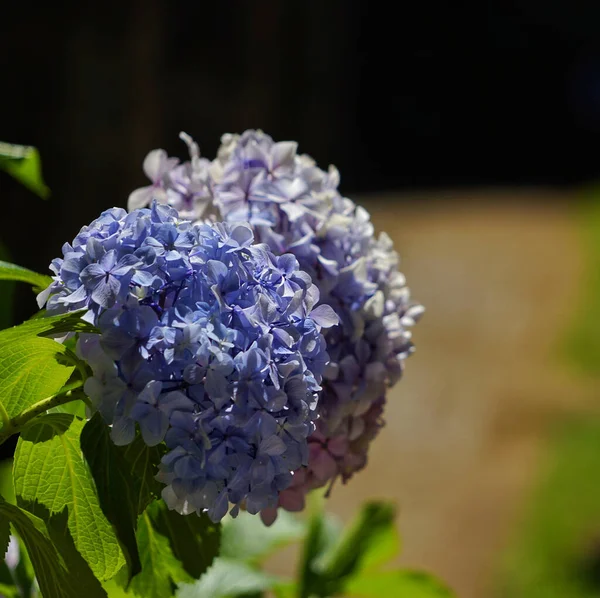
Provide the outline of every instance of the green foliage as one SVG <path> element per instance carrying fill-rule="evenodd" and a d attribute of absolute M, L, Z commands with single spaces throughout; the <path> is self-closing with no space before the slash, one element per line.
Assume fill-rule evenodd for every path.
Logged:
<path fill-rule="evenodd" d="M 101 510 L 93 479 L 80 447 L 80 437 L 84 424 L 82 420 L 66 414 L 47 414 L 33 420 L 20 436 L 14 460 L 14 483 L 17 497 L 21 504 L 38 503 L 48 509 L 51 515 L 68 508 L 68 526 L 76 547 L 99 580 L 107 580 L 114 576 L 125 563 L 114 531 Z"/>
<path fill-rule="evenodd" d="M 177 583 L 190 580 L 181 563 L 173 554 L 168 539 L 156 531 L 152 523 L 151 517 L 157 515 L 155 502 L 139 517 L 137 539 L 142 566 L 142 571 L 131 580 L 130 590 L 143 598 L 165 598 L 173 595 L 176 588 Z"/>
<path fill-rule="evenodd" d="M 41 162 L 38 150 L 30 146 L 17 145 L 0 142 L 0 170 L 3 170 L 12 176 L 33 192 L 43 199 L 47 199 L 50 195 L 50 189 L 45 185 L 41 171 Z"/>
<path fill-rule="evenodd" d="M 81 394 L 72 393 L 76 389 L 81 387 L 88 374 L 88 366 L 80 360 L 66 344 L 61 344 L 44 337 L 51 336 L 64 336 L 67 332 L 88 331 L 95 331 L 94 327 L 81 320 L 82 311 L 58 316 L 35 318 L 15 327 L 0 331 L 0 423 L 0 444 L 9 436 L 19 431 L 22 426 L 33 417 L 59 404 L 85 397 Z M 82 378 L 66 385 L 76 366 Z"/>
<path fill-rule="evenodd" d="M 224 598 L 234 596 L 245 596 L 257 594 L 272 588 L 278 583 L 278 579 L 261 572 L 242 562 L 223 558 L 218 558 L 204 576 L 194 584 L 181 584 L 177 594 L 177 598 Z"/>
<path fill-rule="evenodd" d="M 0 595 L 4 598 L 22 598 L 19 590 L 16 586 L 12 585 L 7 585 L 3 583 L 0 583 Z"/>
<path fill-rule="evenodd" d="M 378 598 L 382 597 L 407 598 L 453 598 L 453 593 L 434 578 L 426 573 L 408 571 L 390 571 L 355 577 L 347 582 L 345 593 L 350 598 Z"/>
<path fill-rule="evenodd" d="M 85 596 L 85 598 L 107 598 L 107 595 L 100 582 L 76 548 L 68 526 L 68 515 L 66 507 L 60 514 L 50 516 L 47 509 L 35 505 L 33 510 L 40 518 L 46 522 L 50 537 L 68 568 L 72 583 L 77 590 L 79 596 Z"/>
<path fill-rule="evenodd" d="M 47 316 L 44 311 L 42 317 L 33 318 L 16 327 L 10 329 L 17 335 L 36 335 L 42 337 L 59 337 L 71 332 L 99 333 L 99 330 L 91 324 L 81 319 L 86 310 L 78 310 L 78 311 L 52 316 Z"/>
<path fill-rule="evenodd" d="M 125 556 L 131 578 L 142 570 L 135 536 L 141 488 L 136 477 L 131 476 L 131 468 L 119 449 L 115 446 L 110 437 L 110 430 L 97 412 L 85 425 L 81 434 L 80 445 L 95 483 L 101 508 L 108 521 L 112 524 Z"/>
<path fill-rule="evenodd" d="M 366 557 L 370 565 L 379 564 L 389 556 L 394 556 L 398 552 L 397 545 L 393 547 L 393 553 L 389 555 L 389 536 L 395 537 L 394 521 L 395 517 L 395 508 L 387 503 L 372 502 L 365 505 L 356 519 L 333 545 L 326 535 L 327 529 L 321 512 L 313 516 L 303 558 L 301 596 L 329 596 L 341 592 L 345 586 L 347 579 L 359 571 Z M 382 538 L 386 539 L 383 554 L 378 554 L 377 541 Z"/>
<path fill-rule="evenodd" d="M 371 502 L 364 505 L 355 521 L 346 529 L 338 543 L 318 562 L 319 575 L 323 578 L 332 580 L 341 586 L 346 578 L 360 568 L 364 569 L 366 565 L 370 567 L 383 564 L 398 554 L 399 550 L 399 543 L 395 526 L 395 508 L 391 503 Z M 385 543 L 380 543 L 383 538 Z"/>
<path fill-rule="evenodd" d="M 7 502 L 14 504 L 16 501 L 12 478 L 12 460 L 0 461 L 0 495 L 2 495 Z"/>
<path fill-rule="evenodd" d="M 74 369 L 74 365 L 68 365 L 66 357 L 66 348 L 52 340 L 38 336 L 38 327 L 44 332 L 44 320 L 34 320 L 19 326 L 0 331 L 0 413 L 3 417 L 5 427 L 8 423 L 8 418 L 15 416 L 39 401 L 57 393 L 69 379 Z"/>
<path fill-rule="evenodd" d="M 395 526 L 395 509 L 392 504 L 380 502 L 371 502 L 365 504 L 354 522 L 349 525 L 338 538 L 332 537 L 331 528 L 321 512 L 316 512 L 312 518 L 301 564 L 298 595 L 302 598 L 317 596 L 326 597 L 344 594 L 365 598 L 369 597 L 392 596 L 400 598 L 451 598 L 452 593 L 432 578 L 423 574 L 409 571 L 389 570 L 389 561 L 398 555 L 400 543 Z M 279 596 L 290 596 L 290 589 L 285 587 L 279 590 Z"/>
<path fill-rule="evenodd" d="M 158 532 L 168 538 L 173 554 L 182 564 L 184 569 L 192 578 L 197 579 L 207 570 L 219 553 L 221 537 L 221 525 L 213 523 L 206 514 L 184 516 L 167 508 L 162 500 L 153 510 L 153 524 Z"/>
<path fill-rule="evenodd" d="M 600 595 L 598 575 L 599 562 L 597 533 L 600 510 L 600 485 L 597 480 L 600 469 L 600 420 L 590 416 L 580 420 L 575 419 L 562 424 L 552 439 L 550 452 L 517 535 L 511 544 L 499 580 L 497 596 L 520 598 L 591 598 Z"/>
<path fill-rule="evenodd" d="M 10 538 L 10 528 L 9 524 L 8 519 L 2 519 L 0 522 L 0 554 L 3 558 L 7 550 Z"/>
<path fill-rule="evenodd" d="M 577 205 L 578 211 L 577 215 L 580 225 L 585 258 L 584 287 L 580 305 L 573 311 L 575 320 L 569 330 L 566 340 L 561 346 L 565 347 L 565 355 L 567 360 L 579 367 L 582 371 L 589 375 L 596 376 L 600 375 L 600 319 L 598 315 L 598 306 L 600 302 L 600 186 L 596 185 L 585 190 L 581 202 Z"/>
<path fill-rule="evenodd" d="M 64 404 L 58 405 L 48 410 L 48 413 L 60 413 L 73 415 L 83 419 L 85 419 L 87 414 L 86 407 L 86 403 L 82 401 L 74 401 Z"/>
<path fill-rule="evenodd" d="M 52 282 L 52 277 L 38 273 L 22 267 L 5 261 L 0 261 L 0 280 L 7 281 L 16 281 L 30 284 L 36 292 L 40 292 L 49 286 Z"/>
<path fill-rule="evenodd" d="M 306 536 L 306 525 L 299 519 L 287 511 L 280 510 L 277 519 L 270 527 L 266 527 L 259 517 L 241 511 L 236 519 L 230 518 L 225 520 L 222 531 L 221 557 L 254 563 L 259 563 L 261 559 L 270 554 L 280 547 L 295 541 L 301 541 Z"/>
<path fill-rule="evenodd" d="M 9 520 L 14 531 L 18 533 L 26 547 L 34 568 L 37 580 L 44 598 L 77 598 L 81 596 L 73 585 L 73 579 L 62 558 L 58 553 L 50 537 L 43 521 L 26 511 L 8 503 L 0 495 L 0 517 Z"/>
<path fill-rule="evenodd" d="M 155 499 L 160 497 L 163 485 L 155 479 L 158 470 L 158 466 L 162 457 L 166 451 L 165 445 L 160 445 L 153 447 L 148 447 L 144 442 L 142 437 L 138 434 L 132 443 L 124 447 L 119 447 L 118 449 L 128 464 L 131 475 L 135 480 L 137 496 L 137 515 L 143 513 L 148 505 Z"/>

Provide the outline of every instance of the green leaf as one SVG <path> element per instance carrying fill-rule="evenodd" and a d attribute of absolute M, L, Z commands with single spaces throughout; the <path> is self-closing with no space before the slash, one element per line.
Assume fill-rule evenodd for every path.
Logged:
<path fill-rule="evenodd" d="M 14 459 L 14 483 L 18 500 L 32 503 L 37 501 L 48 509 L 51 514 L 59 512 L 66 506 L 69 512 L 68 526 L 76 547 L 87 562 L 95 575 L 101 580 L 106 580 L 114 576 L 125 563 L 114 531 L 102 512 L 92 476 L 80 448 L 80 435 L 84 425 L 84 421 L 66 414 L 47 414 L 32 421 L 20 435 Z"/>
<path fill-rule="evenodd" d="M 14 505 L 10 505 L 0 495 L 0 517 L 9 520 L 25 545 L 34 567 L 35 574 L 44 598 L 81 598 L 77 590 L 72 584 L 72 578 L 50 538 L 44 522 L 40 519 Z"/>
<path fill-rule="evenodd" d="M 584 266 L 585 270 L 581 278 L 584 282 L 580 298 L 572 313 L 571 321 L 566 334 L 566 338 L 561 338 L 559 345 L 562 355 L 573 365 L 587 375 L 598 376 L 600 369 L 600 319 L 597 314 L 597 307 L 600 300 L 600 187 L 597 183 L 585 189 L 574 213 L 578 218 L 582 246 L 584 250 Z"/>
<path fill-rule="evenodd" d="M 383 596 L 392 596 L 396 598 L 451 598 L 455 596 L 446 586 L 431 576 L 425 573 L 409 571 L 392 571 L 357 577 L 350 580 L 346 586 L 345 595 L 349 598 L 379 598 Z"/>
<path fill-rule="evenodd" d="M 0 583 L 0 595 L 3 598 L 20 598 L 21 594 L 19 590 L 16 586 L 12 585 L 7 585 L 3 583 Z"/>
<path fill-rule="evenodd" d="M 0 280 L 15 281 L 27 283 L 31 285 L 36 291 L 40 292 L 49 286 L 53 281 L 51 277 L 46 275 L 40 274 L 17 265 L 4 261 L 0 261 Z"/>
<path fill-rule="evenodd" d="M 0 520 L 0 556 L 3 560 L 7 550 L 10 538 L 10 528 L 8 519 Z"/>
<path fill-rule="evenodd" d="M 313 518 L 305 547 L 300 579 L 301 589 L 301 596 L 330 596 L 341 592 L 347 580 L 365 567 L 374 567 L 383 563 L 393 556 L 392 550 L 399 546 L 394 530 L 395 508 L 391 503 L 372 502 L 364 505 L 356 520 L 345 530 L 340 540 L 325 548 L 325 525 L 322 516 L 318 515 Z"/>
<path fill-rule="evenodd" d="M 192 578 L 197 579 L 204 573 L 213 562 L 219 551 L 221 536 L 221 525 L 213 523 L 206 514 L 197 515 L 193 514 L 185 516 L 167 508 L 162 500 L 154 511 L 153 522 L 157 531 L 168 538 L 174 556 L 181 561 L 185 570 Z"/>
<path fill-rule="evenodd" d="M 280 509 L 277 519 L 270 527 L 265 526 L 259 517 L 245 512 L 240 512 L 236 519 L 226 518 L 223 523 L 222 531 L 221 556 L 232 559 L 255 563 L 287 544 L 301 540 L 305 537 L 307 529 L 306 523 L 287 511 Z"/>
<path fill-rule="evenodd" d="M 375 570 L 388 563 L 400 554 L 401 546 L 400 538 L 397 529 L 392 520 L 388 524 L 385 520 L 379 525 L 375 525 L 370 531 L 369 537 L 365 542 L 362 554 L 360 558 L 360 571 L 368 571 Z"/>
<path fill-rule="evenodd" d="M 499 575 L 496 580 L 498 588 L 497 596 L 536 598 L 598 598 L 598 506 L 600 502 L 600 484 L 597 479 L 600 468 L 600 417 L 589 414 L 562 419 L 554 426 L 548 440 L 548 450 L 538 467 L 538 473 L 519 522 L 519 526 L 515 528 L 500 563 Z"/>
<path fill-rule="evenodd" d="M 36 328 L 28 322 L 19 326 L 0 331 L 0 414 L 6 426 L 8 418 L 13 417 L 40 400 L 47 398 L 57 393 L 71 376 L 75 366 L 66 363 L 66 348 L 53 340 L 37 336 Z"/>
<path fill-rule="evenodd" d="M 100 582 L 94 575 L 86 562 L 76 548 L 68 526 L 68 513 L 66 508 L 60 513 L 51 516 L 48 509 L 38 503 L 29 503 L 27 511 L 45 521 L 49 536 L 66 564 L 73 586 L 77 588 L 78 595 L 87 598 L 107 598 L 107 595 Z"/>
<path fill-rule="evenodd" d="M 118 575 L 117 577 L 102 583 L 104 589 L 110 598 L 131 598 L 135 595 L 121 586 L 126 583 L 123 579 L 123 584 L 119 585 Z"/>
<path fill-rule="evenodd" d="M 18 587 L 13 570 L 9 569 L 5 561 L 3 560 L 4 556 L 0 557 L 0 596 L 3 598 L 22 598 L 23 595 L 27 595 L 27 593 L 23 591 Z M 10 525 L 7 519 L 7 525 Z"/>
<path fill-rule="evenodd" d="M 346 529 L 339 543 L 326 555 L 321 563 L 322 573 L 329 578 L 339 580 L 354 573 L 363 563 L 364 557 L 369 556 L 369 565 L 380 562 L 382 555 L 377 553 L 377 544 L 380 539 L 390 535 L 390 531 L 394 529 L 395 513 L 395 508 L 393 504 L 380 502 L 369 502 L 364 505 L 355 521 Z M 383 557 L 387 560 L 387 554 Z"/>
<path fill-rule="evenodd" d="M 164 598 L 174 595 L 177 582 L 186 581 L 190 579 L 179 560 L 173 555 L 168 539 L 156 531 L 152 524 L 151 517 L 156 515 L 154 511 L 158 503 L 153 503 L 140 517 L 138 522 L 137 539 L 142 565 L 142 571 L 132 579 L 129 589 L 142 598 Z"/>
<path fill-rule="evenodd" d="M 59 405 L 48 410 L 48 413 L 55 413 L 68 414 L 73 415 L 82 419 L 86 419 L 87 415 L 85 402 L 82 400 L 75 400 L 65 404 Z"/>
<path fill-rule="evenodd" d="M 177 598 L 221 598 L 241 596 L 263 592 L 279 584 L 279 579 L 266 574 L 238 561 L 222 558 L 218 558 L 200 580 L 193 584 L 180 584 Z"/>
<path fill-rule="evenodd" d="M 12 470 L 13 464 L 12 459 L 0 461 L 0 494 L 4 497 L 7 502 L 15 504 L 16 500 L 14 493 Z"/>
<path fill-rule="evenodd" d="M 148 505 L 155 499 L 160 498 L 163 485 L 155 479 L 161 459 L 166 451 L 166 447 L 162 444 L 154 447 L 148 447 L 143 440 L 143 438 L 138 434 L 132 443 L 124 447 L 118 447 L 118 449 L 127 463 L 132 476 L 136 479 L 138 484 L 137 509 L 137 515 L 143 513 Z"/>
<path fill-rule="evenodd" d="M 47 199 L 50 195 L 50 189 L 45 185 L 41 171 L 41 162 L 38 150 L 30 146 L 17 145 L 0 142 L 0 169 L 5 171 L 43 199 Z"/>
<path fill-rule="evenodd" d="M 96 413 L 85 425 L 81 434 L 80 443 L 81 449 L 89 467 L 96 486 L 100 506 L 105 516 L 114 528 L 127 562 L 129 571 L 129 579 L 141 571 L 141 564 L 136 541 L 135 531 L 137 526 L 138 506 L 140 499 L 140 481 L 131 474 L 131 468 L 120 450 L 115 446 L 110 437 L 110 429 L 104 422 L 100 414 Z"/>
<path fill-rule="evenodd" d="M 275 598 L 297 598 L 298 594 L 298 588 L 295 582 L 283 582 L 274 586 L 271 590 Z"/>
<path fill-rule="evenodd" d="M 333 517 L 323 513 L 321 503 L 315 509 L 313 504 L 308 530 L 301 557 L 298 575 L 299 595 L 303 598 L 313 595 L 317 596 L 326 595 L 313 591 L 324 583 L 320 572 L 321 568 L 319 564 L 338 541 L 342 527 L 339 521 Z"/>
<path fill-rule="evenodd" d="M 81 319 L 87 310 L 83 309 L 72 312 L 52 316 L 44 315 L 41 317 L 30 319 L 20 325 L 7 330 L 6 332 L 13 331 L 15 336 L 26 334 L 44 337 L 55 337 L 62 336 L 70 332 L 76 332 L 97 333 L 101 332 L 95 326 Z"/>

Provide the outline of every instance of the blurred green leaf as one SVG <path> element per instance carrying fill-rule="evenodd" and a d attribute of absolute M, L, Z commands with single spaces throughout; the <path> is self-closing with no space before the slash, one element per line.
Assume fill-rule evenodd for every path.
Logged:
<path fill-rule="evenodd" d="M 6 585 L 0 582 L 0 595 L 3 598 L 21 598 L 21 594 L 19 589 L 13 585 Z"/>
<path fill-rule="evenodd" d="M 222 530 L 221 556 L 237 560 L 256 563 L 279 548 L 292 542 L 302 540 L 306 534 L 306 523 L 287 511 L 280 509 L 277 519 L 270 527 L 265 526 L 259 516 L 252 515 L 246 512 L 240 512 L 236 519 L 228 518 L 224 520 Z"/>
<path fill-rule="evenodd" d="M 339 539 L 342 527 L 340 523 L 332 517 L 328 517 L 319 506 L 312 505 L 309 509 L 310 516 L 307 533 L 302 552 L 298 574 L 299 596 L 305 598 L 312 596 L 322 596 L 326 594 L 317 593 L 316 588 L 324 589 L 326 581 L 322 576 L 322 569 L 319 565 L 323 558 Z"/>
<path fill-rule="evenodd" d="M 101 580 L 107 580 L 114 576 L 125 563 L 114 530 L 102 512 L 93 479 L 80 447 L 80 436 L 85 422 L 67 414 L 49 414 L 35 418 L 21 433 L 14 458 L 14 482 L 17 499 L 26 503 L 38 503 L 48 509 L 51 516 L 67 507 L 69 511 L 69 529 L 77 549 L 85 559 L 96 576 Z"/>
<path fill-rule="evenodd" d="M 516 535 L 510 545 L 498 579 L 497 596 L 501 598 L 508 596 L 520 598 L 595 598 L 600 595 L 600 484 L 597 479 L 600 468 L 600 419 L 587 416 L 583 418 L 562 422 L 551 439 L 550 451 L 542 468 L 539 479 Z"/>
<path fill-rule="evenodd" d="M 44 275 L 5 261 L 0 261 L 0 280 L 7 281 L 15 281 L 27 283 L 31 285 L 38 293 L 46 288 L 53 282 L 50 276 Z"/>
<path fill-rule="evenodd" d="M 401 549 L 401 544 L 399 535 L 396 527 L 393 521 L 385 520 L 389 514 L 383 513 L 379 522 L 375 522 L 369 536 L 366 540 L 360 540 L 365 542 L 365 547 L 359 563 L 361 571 L 371 571 L 380 568 L 399 556 Z"/>
<path fill-rule="evenodd" d="M 41 162 L 38 150 L 35 147 L 11 144 L 0 142 L 0 170 L 3 170 L 12 176 L 33 192 L 43 199 L 47 199 L 50 195 L 50 189 L 45 185 L 41 170 Z"/>
<path fill-rule="evenodd" d="M 271 589 L 271 591 L 276 598 L 296 598 L 298 595 L 298 588 L 295 582 L 290 581 L 288 582 L 282 582 L 273 586 Z"/>
<path fill-rule="evenodd" d="M 179 590 L 176 598 L 225 598 L 252 595 L 266 591 L 278 584 L 278 579 L 255 569 L 249 565 L 241 562 L 222 558 L 218 558 L 200 580 L 193 584 L 184 583 L 179 585 Z"/>
<path fill-rule="evenodd" d="M 137 533 L 137 539 L 142 566 L 142 571 L 132 579 L 129 590 L 142 598 L 167 598 L 175 593 L 177 583 L 191 579 L 179 560 L 175 558 L 167 538 L 155 530 L 151 518 L 156 515 L 155 511 L 158 507 L 157 502 L 151 504 L 145 512 L 139 517 Z"/>
<path fill-rule="evenodd" d="M 370 566 L 384 562 L 390 557 L 389 548 L 394 545 L 389 539 L 394 537 L 395 508 L 391 503 L 375 502 L 369 502 L 364 505 L 354 522 L 347 527 L 338 543 L 323 556 L 318 565 L 319 582 L 326 586 L 332 595 L 343 588 L 347 578 L 360 571 L 367 557 Z M 381 539 L 386 540 L 379 548 L 378 543 Z"/>
<path fill-rule="evenodd" d="M 600 303 L 600 184 L 584 189 L 582 201 L 577 204 L 577 217 L 580 224 L 585 258 L 585 270 L 583 278 L 585 282 L 580 303 L 573 311 L 573 320 L 567 334 L 566 341 L 560 346 L 564 348 L 566 358 L 586 373 L 596 376 L 600 375 L 600 317 L 598 317 L 598 307 Z"/>
<path fill-rule="evenodd" d="M 355 577 L 349 580 L 346 586 L 344 595 L 350 598 L 379 598 L 383 597 L 406 598 L 453 598 L 454 594 L 445 586 L 431 576 L 425 573 L 409 571 L 392 571 Z"/>

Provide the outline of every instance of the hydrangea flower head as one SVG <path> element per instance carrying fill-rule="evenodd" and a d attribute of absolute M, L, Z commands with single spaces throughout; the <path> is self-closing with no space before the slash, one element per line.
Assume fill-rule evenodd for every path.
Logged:
<path fill-rule="evenodd" d="M 148 446 L 165 441 L 169 451 L 162 460 L 159 478 L 166 485 L 162 495 L 169 506 L 183 513 L 207 511 L 212 520 L 219 521 L 233 503 L 235 513 L 241 504 L 253 514 L 277 505 L 280 493 L 293 482 L 293 472 L 308 464 L 309 450 L 307 440 L 314 430 L 320 381 L 328 359 L 321 327 L 336 322 L 330 307 L 319 304 L 319 292 L 292 254 L 276 256 L 264 245 L 255 245 L 250 227 L 234 224 L 196 224 L 180 219 L 175 209 L 154 202 L 151 209 L 109 210 L 79 232 L 72 244 L 63 245 L 63 258 L 53 260 L 54 282 L 39 298 L 51 314 L 86 308 L 86 318 L 97 326 L 101 333 L 80 335 L 78 350 L 94 371 L 84 390 L 109 424 L 116 444 L 128 444 L 134 439 L 137 425 Z"/>
<path fill-rule="evenodd" d="M 331 306 L 340 319 L 340 326 L 330 327 L 325 333 L 330 362 L 325 371 L 316 430 L 310 437 L 309 465 L 297 473 L 291 486 L 281 494 L 280 504 L 291 510 L 302 509 L 306 492 L 314 488 L 332 484 L 338 477 L 345 481 L 366 464 L 369 445 L 383 424 L 382 416 L 387 392 L 401 377 L 404 361 L 413 351 L 410 329 L 424 310 L 412 301 L 404 277 L 398 270 L 399 260 L 390 238 L 384 233 L 376 237 L 368 212 L 338 192 L 339 174 L 333 165 L 323 172 L 309 156 L 297 154 L 297 143 L 277 142 L 261 131 L 250 130 L 240 135 L 224 134 L 217 158 L 208 166 L 209 179 L 207 183 L 218 218 L 230 223 L 249 222 L 258 240 L 268 245 L 276 255 L 292 253 L 318 287 L 321 301 Z M 169 179 L 165 178 L 165 190 L 169 188 Z"/>

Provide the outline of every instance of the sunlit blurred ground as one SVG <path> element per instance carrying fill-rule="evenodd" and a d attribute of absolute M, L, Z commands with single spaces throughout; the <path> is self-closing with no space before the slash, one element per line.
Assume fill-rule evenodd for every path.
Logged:
<path fill-rule="evenodd" d="M 591 404 L 591 389 L 564 365 L 561 343 L 579 302 L 584 265 L 580 231 L 572 202 L 558 202 L 555 192 L 539 191 L 446 193 L 452 200 L 425 194 L 409 202 L 398 203 L 380 198 L 365 198 L 361 201 L 372 213 L 377 230 L 386 230 L 394 240 L 414 297 L 426 305 L 428 311 L 413 333 L 418 352 L 409 360 L 403 381 L 390 392 L 386 427 L 372 447 L 370 465 L 345 487 L 337 486 L 328 507 L 347 521 L 362 502 L 370 498 L 395 499 L 401 510 L 399 525 L 404 545 L 401 563 L 430 570 L 449 583 L 461 598 L 491 598 L 491 582 L 499 559 L 518 523 L 523 504 L 534 481 L 548 423 L 567 412 Z M 284 552 L 271 563 L 274 571 L 290 573 L 292 552 Z"/>

